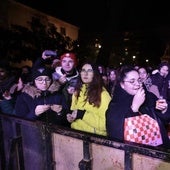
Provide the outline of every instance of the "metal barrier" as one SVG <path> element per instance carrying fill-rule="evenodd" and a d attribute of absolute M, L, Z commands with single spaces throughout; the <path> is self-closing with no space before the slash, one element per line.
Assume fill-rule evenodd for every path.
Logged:
<path fill-rule="evenodd" d="M 150 170 L 170 170 L 170 151 L 162 148 L 141 145 L 130 143 L 123 143 L 110 140 L 105 137 L 100 136 L 78 131 L 68 128 L 55 125 L 50 125 L 43 122 L 35 121 L 37 122 L 22 119 L 12 116 L 0 114 L 0 135 L 1 139 L 0 144 L 0 170 L 113 170 L 111 169 L 118 170 L 141 170 L 145 169 Z"/>

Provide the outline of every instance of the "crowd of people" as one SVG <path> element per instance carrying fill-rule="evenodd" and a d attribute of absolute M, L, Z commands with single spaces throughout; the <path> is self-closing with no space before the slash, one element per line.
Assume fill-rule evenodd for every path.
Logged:
<path fill-rule="evenodd" d="M 157 122 L 159 134 L 161 141 L 158 145 L 170 149 L 170 140 L 167 128 L 170 123 L 170 65 L 166 62 L 161 62 L 159 66 L 155 70 L 140 66 L 134 66 L 124 65 L 118 68 L 105 68 L 104 66 L 89 62 L 79 63 L 76 54 L 71 51 L 65 51 L 62 55 L 58 56 L 46 49 L 39 58 L 33 63 L 32 67 L 24 66 L 18 71 L 9 70 L 10 66 L 3 63 L 0 66 L 0 113 L 14 115 L 21 118 L 36 121 L 36 120 L 43 121 L 49 124 L 54 124 L 63 126 L 78 130 L 107 137 L 110 139 L 121 141 L 123 142 L 127 140 L 125 133 L 125 123 L 128 118 L 133 118 L 145 114 Z M 141 133 L 141 138 L 143 137 Z"/>

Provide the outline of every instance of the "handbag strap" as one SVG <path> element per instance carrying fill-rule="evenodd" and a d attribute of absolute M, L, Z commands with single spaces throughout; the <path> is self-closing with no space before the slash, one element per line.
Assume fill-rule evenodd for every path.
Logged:
<path fill-rule="evenodd" d="M 147 111 L 152 113 L 154 119 L 158 122 L 159 122 L 159 120 L 155 113 L 155 111 L 153 107 L 148 108 L 150 107 L 146 107 Z"/>

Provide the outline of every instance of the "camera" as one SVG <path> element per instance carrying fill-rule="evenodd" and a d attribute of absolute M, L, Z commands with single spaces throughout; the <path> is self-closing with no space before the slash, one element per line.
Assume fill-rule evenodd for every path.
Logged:
<path fill-rule="evenodd" d="M 45 50 L 44 53 L 46 56 L 50 56 L 55 57 L 57 56 L 57 52 L 55 51 L 49 50 Z"/>

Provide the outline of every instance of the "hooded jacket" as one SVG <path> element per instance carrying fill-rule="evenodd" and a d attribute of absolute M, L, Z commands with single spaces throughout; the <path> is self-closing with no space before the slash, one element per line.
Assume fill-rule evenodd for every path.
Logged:
<path fill-rule="evenodd" d="M 66 74 L 66 83 L 62 84 L 60 88 L 60 90 L 64 96 L 68 106 L 70 109 L 71 103 L 72 94 L 69 94 L 67 89 L 71 82 L 74 81 L 76 82 L 79 76 L 79 73 L 77 69 L 75 67 L 73 70 L 72 74 L 67 74 L 65 72 L 62 68 L 63 67 L 56 67 L 55 71 L 52 75 L 54 80 L 58 80 L 59 78 L 65 74 Z M 76 86 L 76 83 L 75 84 Z"/>
<path fill-rule="evenodd" d="M 78 77 L 79 75 L 79 73 L 76 68 L 74 68 L 72 74 L 67 74 L 65 72 L 62 68 L 61 65 L 60 67 L 57 67 L 56 66 L 55 71 L 52 75 L 54 80 L 58 80 L 59 78 L 65 74 L 66 74 L 66 78 L 68 82 L 69 80 L 70 82 L 70 80 Z"/>
<path fill-rule="evenodd" d="M 42 91 L 36 88 L 35 86 L 31 85 L 25 85 L 25 86 L 22 91 L 22 92 L 17 98 L 15 109 L 16 115 L 25 119 L 34 120 L 39 120 L 44 121 L 48 123 L 54 123 L 60 125 L 68 125 L 67 118 L 66 120 L 66 116 L 68 109 L 68 108 L 66 104 L 65 99 L 62 94 L 58 91 L 59 87 L 59 85 L 54 82 L 53 82 L 47 91 Z M 46 105 L 44 104 L 48 104 L 52 105 L 53 104 L 62 105 L 62 109 L 61 114 L 57 114 L 57 113 L 50 109 L 47 111 L 38 116 L 35 115 L 35 110 L 36 106 L 41 105 Z"/>

